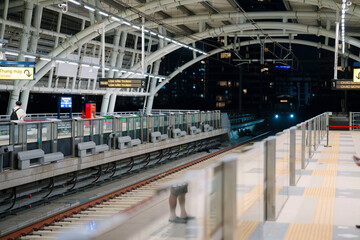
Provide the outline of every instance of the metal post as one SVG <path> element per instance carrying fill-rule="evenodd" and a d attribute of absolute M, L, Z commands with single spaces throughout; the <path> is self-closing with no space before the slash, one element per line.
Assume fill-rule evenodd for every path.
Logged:
<path fill-rule="evenodd" d="M 15 142 L 15 126 L 13 122 L 11 122 L 9 128 L 10 132 L 9 133 L 9 144 L 12 146 L 14 146 Z M 16 165 L 15 167 L 15 154 L 14 152 L 15 151 L 11 152 L 10 157 L 10 169 L 15 169 Z"/>
<path fill-rule="evenodd" d="M 102 56 L 102 78 L 106 77 L 105 76 L 105 25 L 103 25 L 102 30 L 101 40 Z M 95 79 L 94 81 L 96 81 Z"/>
<path fill-rule="evenodd" d="M 350 128 L 349 126 L 349 131 L 352 131 L 352 127 L 351 127 L 353 123 L 352 118 L 352 112 L 349 112 L 349 124 Z"/>
<path fill-rule="evenodd" d="M 264 212 L 265 216 L 265 220 L 270 221 L 275 221 L 276 219 L 276 137 L 272 136 L 273 137 L 268 137 L 265 142 L 265 187 L 266 185 L 265 194 L 265 210 Z"/>
<path fill-rule="evenodd" d="M 317 118 L 318 124 L 317 123 L 318 129 L 318 133 L 317 138 L 318 136 L 317 141 L 318 147 L 320 145 L 321 137 L 321 123 L 320 119 L 321 121 L 321 116 L 320 116 Z"/>
<path fill-rule="evenodd" d="M 223 161 L 223 184 L 222 182 L 223 188 L 223 207 L 222 205 L 223 213 L 223 240 L 234 240 L 238 239 L 237 235 L 237 231 L 234 230 L 238 228 L 237 223 L 237 165 L 237 161 L 238 155 L 232 154 L 225 157 Z"/>
<path fill-rule="evenodd" d="M 142 33 L 141 37 L 142 39 L 141 43 L 142 43 L 141 51 L 142 57 L 141 61 L 142 69 L 142 76 L 144 79 L 145 75 L 145 40 L 144 29 L 145 19 L 146 18 L 142 17 Z"/>
<path fill-rule="evenodd" d="M 334 79 L 337 80 L 337 74 L 338 60 L 338 56 L 339 40 L 339 24 L 338 20 L 335 22 L 336 26 L 336 33 L 335 44 L 335 48 L 334 65 Z M 338 11 L 337 13 L 337 20 L 338 18 Z"/>
<path fill-rule="evenodd" d="M 329 145 L 329 115 L 332 113 L 327 112 L 326 115 L 326 146 L 324 147 L 332 147 L 330 146 Z"/>
<path fill-rule="evenodd" d="M 317 118 L 314 118 L 313 121 L 313 127 L 314 131 L 313 132 L 314 136 L 313 141 L 314 150 L 316 150 L 317 146 Z"/>
<path fill-rule="evenodd" d="M 305 157 L 306 141 L 306 123 L 302 123 L 301 126 L 301 169 L 305 169 L 306 165 L 305 167 Z"/>
<path fill-rule="evenodd" d="M 75 143 L 76 145 L 75 140 L 76 133 L 75 130 L 75 125 L 76 123 L 74 119 L 72 119 L 71 124 L 71 140 L 72 154 L 71 152 L 73 158 L 75 155 Z"/>
<path fill-rule="evenodd" d="M 290 152 L 289 156 L 290 166 L 289 164 L 290 170 L 290 176 L 289 174 L 290 180 L 290 186 L 294 186 L 296 185 L 295 181 L 296 177 L 296 129 L 298 128 L 294 127 L 291 127 L 290 130 Z"/>
<path fill-rule="evenodd" d="M 312 154 L 311 155 L 312 149 L 312 120 L 309 120 L 308 123 L 308 144 L 309 152 L 308 159 L 310 159 Z"/>
<path fill-rule="evenodd" d="M 39 123 L 37 125 L 37 138 L 38 138 L 37 140 L 38 144 L 38 148 L 41 149 L 42 149 L 42 125 L 43 124 Z"/>

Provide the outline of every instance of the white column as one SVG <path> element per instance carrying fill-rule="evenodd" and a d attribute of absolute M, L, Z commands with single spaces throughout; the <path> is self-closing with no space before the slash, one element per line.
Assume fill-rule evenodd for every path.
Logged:
<path fill-rule="evenodd" d="M 3 19 L 7 20 L 5 19 L 7 19 L 8 11 L 9 4 L 9 0 L 5 0 L 5 2 L 3 12 Z M 6 25 L 4 24 L 2 24 L 0 36 L 0 39 L 3 39 L 4 37 L 5 29 Z"/>
<path fill-rule="evenodd" d="M 39 5 L 35 6 L 34 17 L 33 25 L 36 29 L 37 30 L 33 32 L 31 37 L 30 42 L 29 52 L 34 53 L 36 53 L 37 45 L 38 45 L 39 33 L 41 22 L 43 10 L 43 7 Z M 25 112 L 27 108 L 30 91 L 30 89 L 28 88 L 24 90 L 21 95 L 22 107 L 22 108 Z"/>
<path fill-rule="evenodd" d="M 29 38 L 30 26 L 32 17 L 33 7 L 33 3 L 29 2 L 26 2 L 25 6 L 24 15 L 24 23 L 25 27 L 24 28 L 20 39 L 19 50 L 24 52 L 28 50 L 27 49 Z M 15 89 L 10 93 L 7 110 L 7 115 L 10 115 L 13 107 L 15 106 L 16 101 L 18 101 L 20 93 L 21 88 L 25 82 L 22 82 L 18 80 L 17 79 L 14 83 Z M 19 54 L 17 61 L 24 61 L 25 59 L 24 54 Z"/>

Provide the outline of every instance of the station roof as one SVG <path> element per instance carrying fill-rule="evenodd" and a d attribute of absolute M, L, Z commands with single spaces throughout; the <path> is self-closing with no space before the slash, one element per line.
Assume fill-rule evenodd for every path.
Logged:
<path fill-rule="evenodd" d="M 155 1 L 137 0 L 54 0 L 20 0 L 6 1 L 0 4 L 3 14 L 1 19 L 3 35 L 2 51 L 7 60 L 30 60 L 36 62 L 36 80 L 23 82 L 5 81 L 0 82 L 0 90 L 12 91 L 17 89 L 35 92 L 85 94 L 103 94 L 115 93 L 124 96 L 146 96 L 153 95 L 174 76 L 191 65 L 214 54 L 225 51 L 231 51 L 239 55 L 242 61 L 247 61 L 241 55 L 241 46 L 271 44 L 276 47 L 271 61 L 289 59 L 282 63 L 291 65 L 296 62 L 296 56 L 291 49 L 291 44 L 299 44 L 334 51 L 335 21 L 341 19 L 342 2 L 338 0 L 285 0 L 281 1 L 269 0 L 247 0 L 243 1 L 231 0 L 206 1 L 202 0 L 159 0 Z M 147 77 L 156 81 L 154 89 L 98 89 L 97 77 L 142 77 L 141 56 L 141 33 L 142 17 L 145 21 L 145 70 Z M 348 44 L 343 56 L 359 61 L 360 35 L 360 0 L 353 0 L 344 3 L 346 7 L 345 22 L 345 40 Z M 158 75 L 161 58 L 181 48 L 195 52 L 194 58 L 168 75 Z M 80 65 L 78 74 L 71 77 L 59 74 L 59 65 L 70 62 Z M 81 68 L 94 67 L 97 74 L 93 79 L 80 74 Z M 105 57 L 103 63 L 101 31 L 104 27 L 106 32 L 105 39 Z M 213 44 L 207 39 L 217 39 L 218 43 Z M 310 40 L 308 36 L 318 37 Z"/>

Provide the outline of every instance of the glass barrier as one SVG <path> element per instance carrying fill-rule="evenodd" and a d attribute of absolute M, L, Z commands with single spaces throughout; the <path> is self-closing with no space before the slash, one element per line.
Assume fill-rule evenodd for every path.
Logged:
<path fill-rule="evenodd" d="M 212 168 L 207 170 L 208 174 L 207 181 L 205 181 L 205 185 L 207 189 L 205 197 L 206 197 L 206 212 L 207 212 L 205 220 L 206 235 L 206 239 L 211 239 L 212 236 L 216 236 L 222 230 L 223 218 L 223 208 L 222 210 L 224 194 L 223 183 L 223 164 L 218 164 Z"/>
<path fill-rule="evenodd" d="M 104 119 L 103 129 L 103 133 L 111 133 L 113 130 L 113 125 L 114 119 L 112 118 L 106 118 L 108 119 Z"/>
<path fill-rule="evenodd" d="M 6 124 L 2 125 L 1 123 L 0 128 L 0 146 L 5 145 L 11 144 L 10 143 L 10 124 Z"/>
<path fill-rule="evenodd" d="M 265 172 L 264 165 L 265 167 L 264 142 L 258 142 L 253 145 L 253 147 L 243 152 L 240 150 L 242 147 L 235 148 L 232 152 L 242 152 L 238 157 L 236 174 L 237 182 L 236 190 L 237 198 L 237 210 L 238 230 L 238 239 L 248 239 L 251 232 L 250 229 L 253 230 L 264 221 L 264 186 Z M 252 236 L 255 239 L 261 239 L 261 231 L 255 231 Z"/>
<path fill-rule="evenodd" d="M 27 143 L 37 142 L 38 140 L 38 131 L 37 124 L 27 124 L 29 125 L 25 125 L 25 126 L 27 130 Z"/>
<path fill-rule="evenodd" d="M 72 131 L 71 132 L 72 126 L 72 121 L 62 121 L 57 123 L 57 129 L 58 139 L 67 138 L 71 137 Z"/>
<path fill-rule="evenodd" d="M 278 216 L 282 208 L 286 202 L 288 198 L 289 194 L 289 164 L 290 146 L 289 142 L 290 136 L 288 129 L 280 133 L 276 134 L 276 216 Z"/>
<path fill-rule="evenodd" d="M 169 239 L 211 239 L 211 235 L 207 237 L 215 228 L 208 230 L 205 226 L 209 225 L 214 226 L 213 223 L 218 223 L 218 221 L 213 222 L 213 219 L 206 214 L 206 207 L 203 202 L 209 189 L 213 190 L 214 198 L 219 199 L 216 192 L 218 186 L 222 185 L 221 179 L 218 171 L 213 172 L 213 168 L 212 170 L 189 173 L 189 175 L 180 181 L 173 181 L 167 186 L 156 189 L 146 198 L 136 204 L 136 207 L 128 208 L 124 207 L 124 211 L 112 216 L 108 220 L 89 221 L 74 229 L 61 233 L 55 238 L 64 240 L 75 239 L 135 239 L 139 240 L 158 239 L 164 238 Z M 181 214 L 185 214 L 184 208 L 187 214 L 188 218 L 181 218 Z M 110 205 L 112 201 L 117 201 L 117 197 L 106 202 Z M 216 211 L 211 213 L 217 214 L 221 213 L 221 208 Z M 205 182 L 212 183 L 205 186 Z M 220 217 L 216 215 L 216 220 Z M 209 191 L 208 198 L 211 193 Z M 174 204 L 177 202 L 182 204 Z M 175 213 L 177 217 L 173 217 Z"/>
<path fill-rule="evenodd" d="M 91 128 L 91 121 L 89 120 L 84 120 L 83 122 L 82 120 L 83 135 L 84 136 L 90 136 Z"/>
<path fill-rule="evenodd" d="M 41 132 L 42 136 L 41 140 L 42 142 L 51 140 L 51 123 L 45 123 L 41 124 Z"/>
<path fill-rule="evenodd" d="M 311 129 L 310 122 L 308 121 L 306 122 L 305 123 L 305 140 L 306 138 L 305 145 L 305 159 L 306 165 L 308 164 L 309 160 L 311 157 Z"/>
<path fill-rule="evenodd" d="M 302 156 L 302 145 L 303 141 L 302 136 L 303 138 L 302 124 L 300 124 L 296 126 L 296 133 L 295 139 L 296 137 L 295 152 L 295 173 L 296 171 L 295 183 L 297 183 L 301 176 L 302 162 L 301 164 Z"/>

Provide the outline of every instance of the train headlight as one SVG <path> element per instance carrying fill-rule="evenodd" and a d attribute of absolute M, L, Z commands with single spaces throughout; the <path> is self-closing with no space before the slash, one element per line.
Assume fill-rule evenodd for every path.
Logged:
<path fill-rule="evenodd" d="M 277 115 L 276 113 L 275 118 L 278 119 L 279 117 L 278 113 Z"/>

